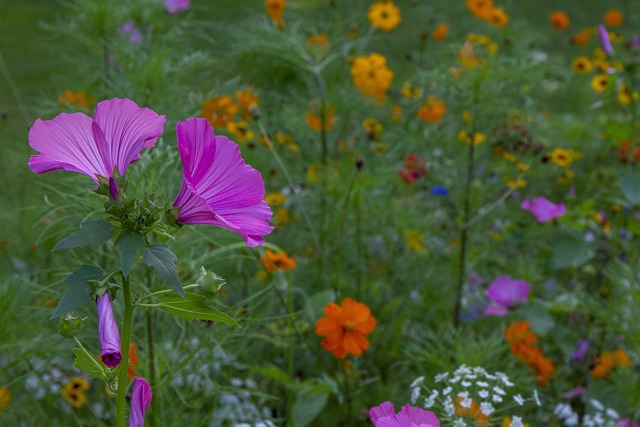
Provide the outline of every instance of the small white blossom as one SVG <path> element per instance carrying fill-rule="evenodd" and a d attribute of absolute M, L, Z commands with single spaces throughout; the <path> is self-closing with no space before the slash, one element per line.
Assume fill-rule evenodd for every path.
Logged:
<path fill-rule="evenodd" d="M 421 377 L 417 377 L 410 385 L 411 388 L 414 388 L 422 384 L 425 378 L 424 376 L 419 376 Z M 437 380 L 436 381 L 437 383 Z"/>
<path fill-rule="evenodd" d="M 590 401 L 591 405 L 599 411 L 604 411 L 604 406 L 598 400 L 594 399 L 590 399 Z"/>
<path fill-rule="evenodd" d="M 614 409 L 610 408 L 606 408 L 605 412 L 607 416 L 613 420 L 617 420 L 621 417 L 619 415 Z"/>
<path fill-rule="evenodd" d="M 458 397 L 464 398 L 468 398 L 470 395 L 469 391 L 458 392 Z"/>
<path fill-rule="evenodd" d="M 444 372 L 444 373 L 437 374 L 434 378 L 435 382 L 437 383 L 447 378 L 449 374 L 448 372 Z"/>
<path fill-rule="evenodd" d="M 497 403 L 499 403 L 503 401 L 503 398 L 501 396 L 497 395 L 493 395 L 492 398 L 493 401 Z"/>
<path fill-rule="evenodd" d="M 517 416 L 513 416 L 512 420 L 510 424 L 510 427 L 523 427 L 524 425 L 521 418 Z"/>
<path fill-rule="evenodd" d="M 521 406 L 523 405 L 525 401 L 523 397 L 519 394 L 518 394 L 513 397 L 517 404 Z"/>
<path fill-rule="evenodd" d="M 476 384 L 478 385 L 476 386 L 488 388 L 489 386 L 489 384 L 487 382 L 483 381 L 478 381 Z"/>
<path fill-rule="evenodd" d="M 443 408 L 448 416 L 450 417 L 454 415 L 455 411 L 455 407 L 453 403 L 445 403 L 443 406 Z"/>
<path fill-rule="evenodd" d="M 478 393 L 479 397 L 482 399 L 486 399 L 489 395 L 489 394 L 488 390 L 480 390 Z"/>
<path fill-rule="evenodd" d="M 506 395 L 506 392 L 501 388 L 497 386 L 496 385 L 493 389 L 494 393 L 501 395 Z"/>
<path fill-rule="evenodd" d="M 495 410 L 495 409 L 490 402 L 481 402 L 480 407 L 481 412 L 485 415 L 488 416 L 490 416 Z"/>
<path fill-rule="evenodd" d="M 411 403 L 414 405 L 420 395 L 420 388 L 418 387 L 414 388 L 413 388 L 411 396 Z"/>
<path fill-rule="evenodd" d="M 466 427 L 467 425 L 465 421 L 461 419 L 457 419 L 453 424 L 453 427 Z"/>
<path fill-rule="evenodd" d="M 443 395 L 447 395 L 452 392 L 452 387 L 447 387 L 442 391 Z"/>
<path fill-rule="evenodd" d="M 472 406 L 473 402 L 474 401 L 470 398 L 463 398 L 461 402 L 460 401 L 460 406 L 464 408 L 469 408 Z"/>
<path fill-rule="evenodd" d="M 464 387 L 469 387 L 473 384 L 469 381 L 462 381 L 461 384 Z"/>
<path fill-rule="evenodd" d="M 534 399 L 537 405 L 537 406 L 541 406 L 541 401 L 540 401 L 538 393 L 536 389 L 534 389 L 533 394 Z"/>

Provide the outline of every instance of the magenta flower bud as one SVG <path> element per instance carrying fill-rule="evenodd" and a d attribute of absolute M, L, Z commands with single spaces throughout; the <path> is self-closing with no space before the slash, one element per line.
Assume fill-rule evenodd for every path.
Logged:
<path fill-rule="evenodd" d="M 634 50 L 640 50 L 640 37 L 639 39 L 638 35 L 634 35 L 631 42 L 631 49 Z"/>
<path fill-rule="evenodd" d="M 122 359 L 120 338 L 118 328 L 113 315 L 111 300 L 107 292 L 96 299 L 96 303 L 98 316 L 98 324 L 99 342 L 101 350 L 101 359 L 106 366 L 113 368 L 117 367 Z"/>
<path fill-rule="evenodd" d="M 152 399 L 152 392 L 150 386 L 144 378 L 134 376 L 131 394 L 131 408 L 129 422 L 129 427 L 138 427 L 144 425 L 144 417 Z"/>
<path fill-rule="evenodd" d="M 598 33 L 601 44 L 601 46 L 604 52 L 608 55 L 609 55 L 613 54 L 614 50 L 610 40 L 608 32 L 604 25 L 600 24 L 599 26 L 598 24 Z"/>

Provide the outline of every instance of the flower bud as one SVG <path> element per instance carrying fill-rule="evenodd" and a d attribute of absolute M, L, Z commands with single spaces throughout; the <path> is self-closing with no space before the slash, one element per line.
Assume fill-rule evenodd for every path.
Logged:
<path fill-rule="evenodd" d="M 122 358 L 119 331 L 113 315 L 111 300 L 108 293 L 105 293 L 101 296 L 97 297 L 96 303 L 98 318 L 98 326 L 99 342 L 101 350 L 101 359 L 106 366 L 113 368 L 118 366 Z"/>
<path fill-rule="evenodd" d="M 134 377 L 131 395 L 131 408 L 129 422 L 129 427 L 138 427 L 143 425 L 145 413 L 151 402 L 152 394 L 151 388 L 145 379 L 140 377 Z"/>
<path fill-rule="evenodd" d="M 87 318 L 81 318 L 76 314 L 72 312 L 69 312 L 64 315 L 61 318 L 60 324 L 58 329 L 58 333 L 62 336 L 66 338 L 72 338 L 80 333 L 84 327 L 85 319 Z"/>
<path fill-rule="evenodd" d="M 212 272 L 207 271 L 204 267 L 201 267 L 199 275 L 197 282 L 200 293 L 209 299 L 213 300 L 216 294 L 226 282 L 223 278 L 219 276 Z"/>

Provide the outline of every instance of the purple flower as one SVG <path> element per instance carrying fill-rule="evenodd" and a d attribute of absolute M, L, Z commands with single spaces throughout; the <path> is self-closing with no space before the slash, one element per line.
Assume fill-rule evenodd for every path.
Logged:
<path fill-rule="evenodd" d="M 112 368 L 117 367 L 122 359 L 120 338 L 118 328 L 113 315 L 111 300 L 107 292 L 101 296 L 97 297 L 96 303 L 98 318 L 98 327 L 99 341 L 101 352 L 101 359 L 105 365 Z"/>
<path fill-rule="evenodd" d="M 176 125 L 178 145 L 184 166 L 182 186 L 173 205 L 180 208 L 177 222 L 191 224 L 207 224 L 222 227 L 234 231 L 243 237 L 247 245 L 251 247 L 264 243 L 263 236 L 269 234 L 274 228 L 268 224 L 273 213 L 264 199 L 264 183 L 259 172 L 245 163 L 236 144 L 223 136 L 216 136 L 212 128 L 206 119 L 192 118 Z"/>
<path fill-rule="evenodd" d="M 585 355 L 590 347 L 590 343 L 588 340 L 580 339 L 576 347 L 570 356 L 570 360 L 574 362 L 578 362 L 583 359 Z"/>
<path fill-rule="evenodd" d="M 539 197 L 532 200 L 530 198 L 526 198 L 521 205 L 521 209 L 529 211 L 534 215 L 539 223 L 543 223 L 549 221 L 566 214 L 566 207 L 563 203 L 555 204 L 544 197 Z"/>
<path fill-rule="evenodd" d="M 134 22 L 130 20 L 124 23 L 117 31 L 118 34 L 124 37 L 127 37 L 132 44 L 139 44 L 142 42 L 143 38 L 142 32 L 137 28 Z"/>
<path fill-rule="evenodd" d="M 513 279 L 509 276 L 503 275 L 495 279 L 489 286 L 487 290 L 487 295 L 491 301 L 506 307 L 510 307 L 520 303 L 526 302 L 531 288 L 527 281 L 519 279 Z"/>
<path fill-rule="evenodd" d="M 153 147 L 162 133 L 166 118 L 146 108 L 140 108 L 132 100 L 116 98 L 98 103 L 94 115 L 93 119 L 80 112 L 71 114 L 63 113 L 50 120 L 36 120 L 29 133 L 29 145 L 41 153 L 31 156 L 28 164 L 32 171 L 39 174 L 59 169 L 85 174 L 99 184 L 98 175 L 113 181 L 115 169 L 121 175 L 125 174 L 128 165 L 140 159 L 140 153 L 143 149 Z M 115 199 L 117 188 L 113 185 L 111 196 Z"/>
<path fill-rule="evenodd" d="M 131 408 L 129 422 L 129 427 L 138 427 L 144 425 L 144 418 L 146 411 L 150 404 L 152 399 L 152 392 L 150 386 L 144 378 L 134 376 L 131 394 Z"/>
<path fill-rule="evenodd" d="M 583 395 L 586 390 L 585 387 L 576 387 L 564 393 L 563 396 L 566 399 L 574 399 L 579 397 Z"/>
<path fill-rule="evenodd" d="M 634 35 L 631 42 L 630 47 L 633 50 L 640 50 L 640 37 L 639 39 L 638 35 Z"/>
<path fill-rule="evenodd" d="M 616 425 L 616 427 L 640 427 L 638 423 L 630 418 L 626 417 L 628 418 L 623 418 L 619 419 Z"/>
<path fill-rule="evenodd" d="M 508 307 L 504 305 L 497 303 L 491 303 L 490 305 L 486 307 L 484 314 L 486 316 L 492 316 L 490 315 L 496 316 L 503 317 L 507 315 L 508 313 Z"/>
<path fill-rule="evenodd" d="M 440 427 L 440 422 L 434 413 L 420 408 L 413 407 L 409 405 L 405 405 L 397 415 L 393 403 L 387 401 L 380 404 L 379 406 L 371 408 L 369 411 L 370 418 L 375 427 Z"/>
<path fill-rule="evenodd" d="M 598 26 L 598 33 L 601 44 L 601 46 L 603 50 L 607 55 L 611 55 L 614 51 L 610 40 L 608 32 L 604 25 L 600 24 Z"/>
<path fill-rule="evenodd" d="M 171 13 L 175 13 L 186 9 L 189 8 L 190 4 L 190 0 L 164 0 L 164 5 L 167 12 Z"/>

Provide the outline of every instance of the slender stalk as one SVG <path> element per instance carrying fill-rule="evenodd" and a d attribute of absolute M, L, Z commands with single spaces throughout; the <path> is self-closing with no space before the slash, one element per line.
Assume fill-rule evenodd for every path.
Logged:
<path fill-rule="evenodd" d="M 293 386 L 294 382 L 294 371 L 293 336 L 291 332 L 293 329 L 293 323 L 294 323 L 292 315 L 293 311 L 293 301 L 291 289 L 291 277 L 289 271 L 286 275 L 287 279 L 287 291 L 286 295 L 287 313 L 287 317 L 289 321 L 288 348 L 287 359 L 289 382 L 287 390 L 287 422 L 289 426 L 294 427 L 293 420 L 293 404 L 295 395 Z"/>
<path fill-rule="evenodd" d="M 460 319 L 461 303 L 465 281 L 468 229 L 467 224 L 469 220 L 470 210 L 471 185 L 473 176 L 475 147 L 474 143 L 470 143 L 468 147 L 467 166 L 467 173 L 463 205 L 463 213 L 460 244 L 459 263 L 458 277 L 453 315 L 453 323 L 456 328 L 459 324 Z"/>
<path fill-rule="evenodd" d="M 353 425 L 353 398 L 351 393 L 351 389 L 349 385 L 349 376 L 347 370 L 347 365 L 346 361 L 341 365 L 343 366 L 344 384 L 345 397 L 347 404 L 347 425 Z"/>
<path fill-rule="evenodd" d="M 156 382 L 155 357 L 154 346 L 153 321 L 153 314 L 151 309 L 147 307 L 146 314 L 147 342 L 148 352 L 148 381 L 152 390 L 155 388 Z M 148 419 L 151 427 L 157 427 L 157 399 L 151 399 L 151 409 L 147 414 Z"/>
<path fill-rule="evenodd" d="M 116 400 L 116 417 L 117 427 L 125 427 L 126 423 L 126 402 L 127 380 L 129 357 L 129 348 L 131 336 L 133 309 L 129 278 L 123 276 L 122 285 L 124 304 L 124 309 L 123 332 L 121 336 L 121 343 L 122 359 L 120 363 L 118 378 L 118 384 Z"/>
<path fill-rule="evenodd" d="M 344 243 L 344 229 L 350 198 L 354 188 L 356 180 L 360 172 L 357 168 L 349 184 L 344 204 L 341 211 L 341 220 L 339 230 L 339 235 L 342 240 L 336 249 L 336 257 L 335 255 L 336 263 L 335 276 L 333 281 L 334 291 L 337 299 L 340 295 L 341 282 L 340 279 L 340 270 L 343 261 L 342 250 Z"/>

